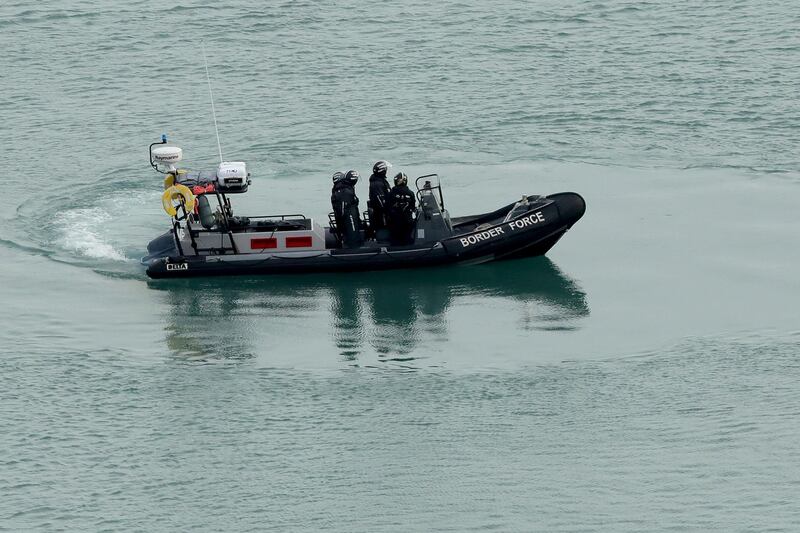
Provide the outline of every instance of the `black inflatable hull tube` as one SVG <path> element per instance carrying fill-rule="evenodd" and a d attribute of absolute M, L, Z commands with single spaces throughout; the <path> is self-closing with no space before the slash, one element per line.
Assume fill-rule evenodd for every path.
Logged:
<path fill-rule="evenodd" d="M 148 246 L 148 255 L 143 261 L 148 265 L 147 274 L 153 278 L 237 275 L 259 275 L 334 272 L 353 272 L 409 268 L 418 268 L 461 263 L 465 264 L 543 255 L 549 251 L 567 231 L 585 214 L 586 206 L 584 199 L 576 193 L 558 193 L 539 200 L 530 210 L 508 221 L 504 220 L 504 213 L 510 212 L 510 206 L 492 213 L 498 217 L 486 222 L 489 214 L 472 217 L 461 217 L 465 221 L 455 225 L 456 235 L 433 243 L 394 247 L 366 246 L 354 249 L 332 249 L 307 257 L 297 257 L 287 254 L 253 258 L 238 256 L 193 256 L 179 257 L 169 234 L 162 235 Z M 470 220 L 481 221 L 481 224 L 469 223 Z M 158 255 L 160 249 L 165 251 L 164 255 Z"/>

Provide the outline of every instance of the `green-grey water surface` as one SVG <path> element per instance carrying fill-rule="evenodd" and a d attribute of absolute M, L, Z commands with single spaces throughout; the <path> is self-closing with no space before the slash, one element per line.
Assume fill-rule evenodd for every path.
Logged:
<path fill-rule="evenodd" d="M 125 2 L 7 1 L 0 5 L 0 136 L 4 167 L 0 222 L 0 528 L 10 530 L 644 531 L 798 531 L 800 329 L 798 325 L 800 82 L 800 11 L 787 2 L 386 2 Z M 137 259 L 168 222 L 160 207 L 161 178 L 147 166 L 145 148 L 163 132 L 183 148 L 187 166 L 212 169 L 218 158 L 200 42 L 205 42 L 225 159 L 247 161 L 254 187 L 235 204 L 241 213 L 298 212 L 324 219 L 332 171 L 357 168 L 366 176 L 374 160 L 385 158 L 410 175 L 440 172 L 449 209 L 456 216 L 495 208 L 522 195 L 573 190 L 587 198 L 587 214 L 546 257 L 470 267 L 342 275 L 149 281 Z"/>

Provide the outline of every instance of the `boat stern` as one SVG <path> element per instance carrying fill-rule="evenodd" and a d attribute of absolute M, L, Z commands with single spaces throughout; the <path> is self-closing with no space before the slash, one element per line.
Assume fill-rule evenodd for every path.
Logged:
<path fill-rule="evenodd" d="M 141 260 L 142 265 L 149 265 L 153 259 L 179 255 L 175 242 L 174 236 L 172 231 L 168 231 L 148 243 L 147 248 L 147 254 Z"/>

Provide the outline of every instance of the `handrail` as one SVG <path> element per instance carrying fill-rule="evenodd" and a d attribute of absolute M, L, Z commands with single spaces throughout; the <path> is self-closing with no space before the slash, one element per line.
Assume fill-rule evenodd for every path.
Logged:
<path fill-rule="evenodd" d="M 280 218 L 281 220 L 285 220 L 289 217 L 298 217 L 304 220 L 308 220 L 308 217 L 302 214 L 297 213 L 297 214 L 274 215 L 252 216 L 248 216 L 245 218 L 254 219 L 263 219 Z"/>
<path fill-rule="evenodd" d="M 163 174 L 167 174 L 167 172 L 163 172 L 159 170 L 157 166 L 153 160 L 152 147 L 161 144 L 167 144 L 167 139 L 165 134 L 162 134 L 161 140 L 157 142 L 151 143 L 149 147 L 149 159 L 151 167 L 158 172 Z"/>
<path fill-rule="evenodd" d="M 420 176 L 419 177 L 415 179 L 415 186 L 418 191 L 420 190 L 419 184 L 419 180 L 426 178 L 436 177 L 438 180 L 438 174 L 436 173 Z"/>
<path fill-rule="evenodd" d="M 417 190 L 416 195 L 421 204 L 422 195 L 422 191 L 431 191 L 438 190 L 440 207 L 443 211 L 445 209 L 445 205 L 442 191 L 440 182 L 438 180 L 439 176 L 435 173 L 431 174 L 420 176 L 415 180 L 415 186 Z M 426 178 L 430 178 L 435 176 L 437 179 L 437 183 L 435 186 L 423 187 L 422 190 L 419 186 L 419 180 Z"/>

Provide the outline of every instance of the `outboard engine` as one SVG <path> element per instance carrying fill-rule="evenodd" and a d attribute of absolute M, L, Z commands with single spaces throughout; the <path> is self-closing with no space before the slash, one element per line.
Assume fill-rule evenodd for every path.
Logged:
<path fill-rule="evenodd" d="M 245 189 L 249 184 L 249 175 L 247 171 L 245 162 L 221 162 L 216 173 L 219 186 L 224 189 L 233 190 Z"/>

